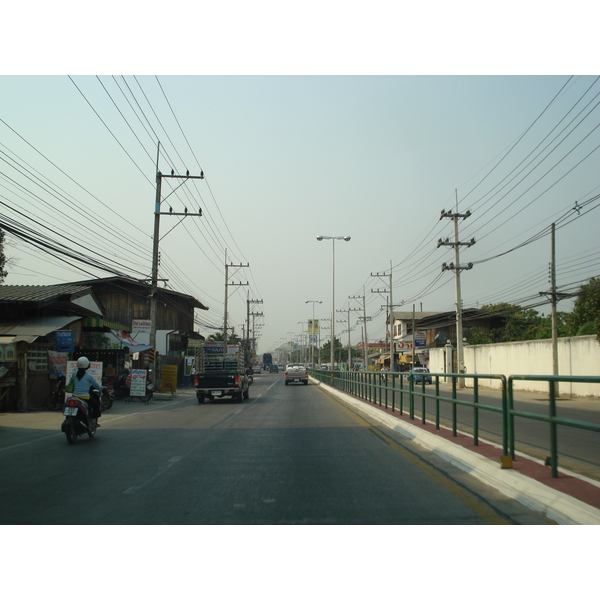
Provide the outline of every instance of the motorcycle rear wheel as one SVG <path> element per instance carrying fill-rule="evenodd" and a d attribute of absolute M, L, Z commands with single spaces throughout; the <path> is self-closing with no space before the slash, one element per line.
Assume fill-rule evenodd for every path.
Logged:
<path fill-rule="evenodd" d="M 76 442 L 77 436 L 74 423 L 70 423 L 66 428 L 65 431 L 66 437 L 69 444 L 73 444 Z"/>

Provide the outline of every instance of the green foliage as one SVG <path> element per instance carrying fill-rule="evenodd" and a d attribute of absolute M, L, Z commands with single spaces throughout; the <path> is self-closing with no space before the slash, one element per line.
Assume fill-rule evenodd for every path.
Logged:
<path fill-rule="evenodd" d="M 551 316 L 546 316 L 533 309 L 525 309 L 517 305 L 506 303 L 483 305 L 482 310 L 489 311 L 490 316 L 502 316 L 505 320 L 504 326 L 493 328 L 488 332 L 478 328 L 472 328 L 469 343 L 474 344 L 483 344 L 488 343 L 522 341 L 538 339 L 548 339 L 552 337 L 552 321 Z M 569 329 L 567 325 L 567 313 L 557 312 L 557 321 L 558 337 L 569 336 Z"/>
<path fill-rule="evenodd" d="M 596 334 L 600 342 L 600 279 L 595 278 L 591 278 L 588 283 L 581 287 L 572 312 L 568 317 L 567 322 L 571 335 L 585 335 Z"/>
<path fill-rule="evenodd" d="M 324 363 L 329 363 L 331 358 L 331 341 L 326 341 L 321 348 L 320 352 L 321 362 Z M 343 345 L 340 340 L 336 336 L 335 341 L 334 348 L 336 360 L 337 361 L 341 351 L 343 350 Z"/>
<path fill-rule="evenodd" d="M 83 332 L 82 348 L 87 349 L 117 349 L 121 348 L 121 342 L 113 342 L 104 332 L 87 332 Z"/>

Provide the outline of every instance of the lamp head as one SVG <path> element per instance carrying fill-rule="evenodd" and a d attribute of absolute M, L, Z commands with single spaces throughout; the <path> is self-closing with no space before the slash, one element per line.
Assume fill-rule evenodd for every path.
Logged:
<path fill-rule="evenodd" d="M 344 236 L 343 240 L 347 242 L 350 241 L 351 237 L 349 236 Z"/>
<path fill-rule="evenodd" d="M 317 236 L 317 238 L 315 238 L 319 241 L 322 241 L 323 240 L 323 236 Z"/>

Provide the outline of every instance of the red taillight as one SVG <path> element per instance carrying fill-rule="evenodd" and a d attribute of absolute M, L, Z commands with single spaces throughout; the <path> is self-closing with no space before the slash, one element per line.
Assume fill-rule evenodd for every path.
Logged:
<path fill-rule="evenodd" d="M 240 377 L 239 375 L 235 375 L 234 380 L 235 385 L 238 386 L 240 385 Z"/>
<path fill-rule="evenodd" d="M 78 403 L 74 400 L 72 399 L 68 399 L 70 400 L 66 403 L 70 406 L 76 406 L 77 404 Z"/>

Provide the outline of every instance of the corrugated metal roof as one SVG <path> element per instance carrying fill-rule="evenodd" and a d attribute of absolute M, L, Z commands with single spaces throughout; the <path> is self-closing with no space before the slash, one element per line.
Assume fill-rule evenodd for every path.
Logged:
<path fill-rule="evenodd" d="M 25 285 L 21 286 L 0 285 L 0 302 L 41 303 L 48 302 L 66 295 L 70 296 L 91 290 L 91 286 L 86 286 L 74 284 L 58 284 L 60 285 L 40 286 Z"/>
<path fill-rule="evenodd" d="M 54 331 L 64 328 L 69 324 L 80 319 L 82 317 L 74 316 L 47 316 L 49 317 L 27 319 L 27 320 L 0 323 L 0 336 L 4 336 L 9 337 L 14 336 L 13 342 L 22 341 L 32 342 L 39 337 L 45 336 Z"/>

